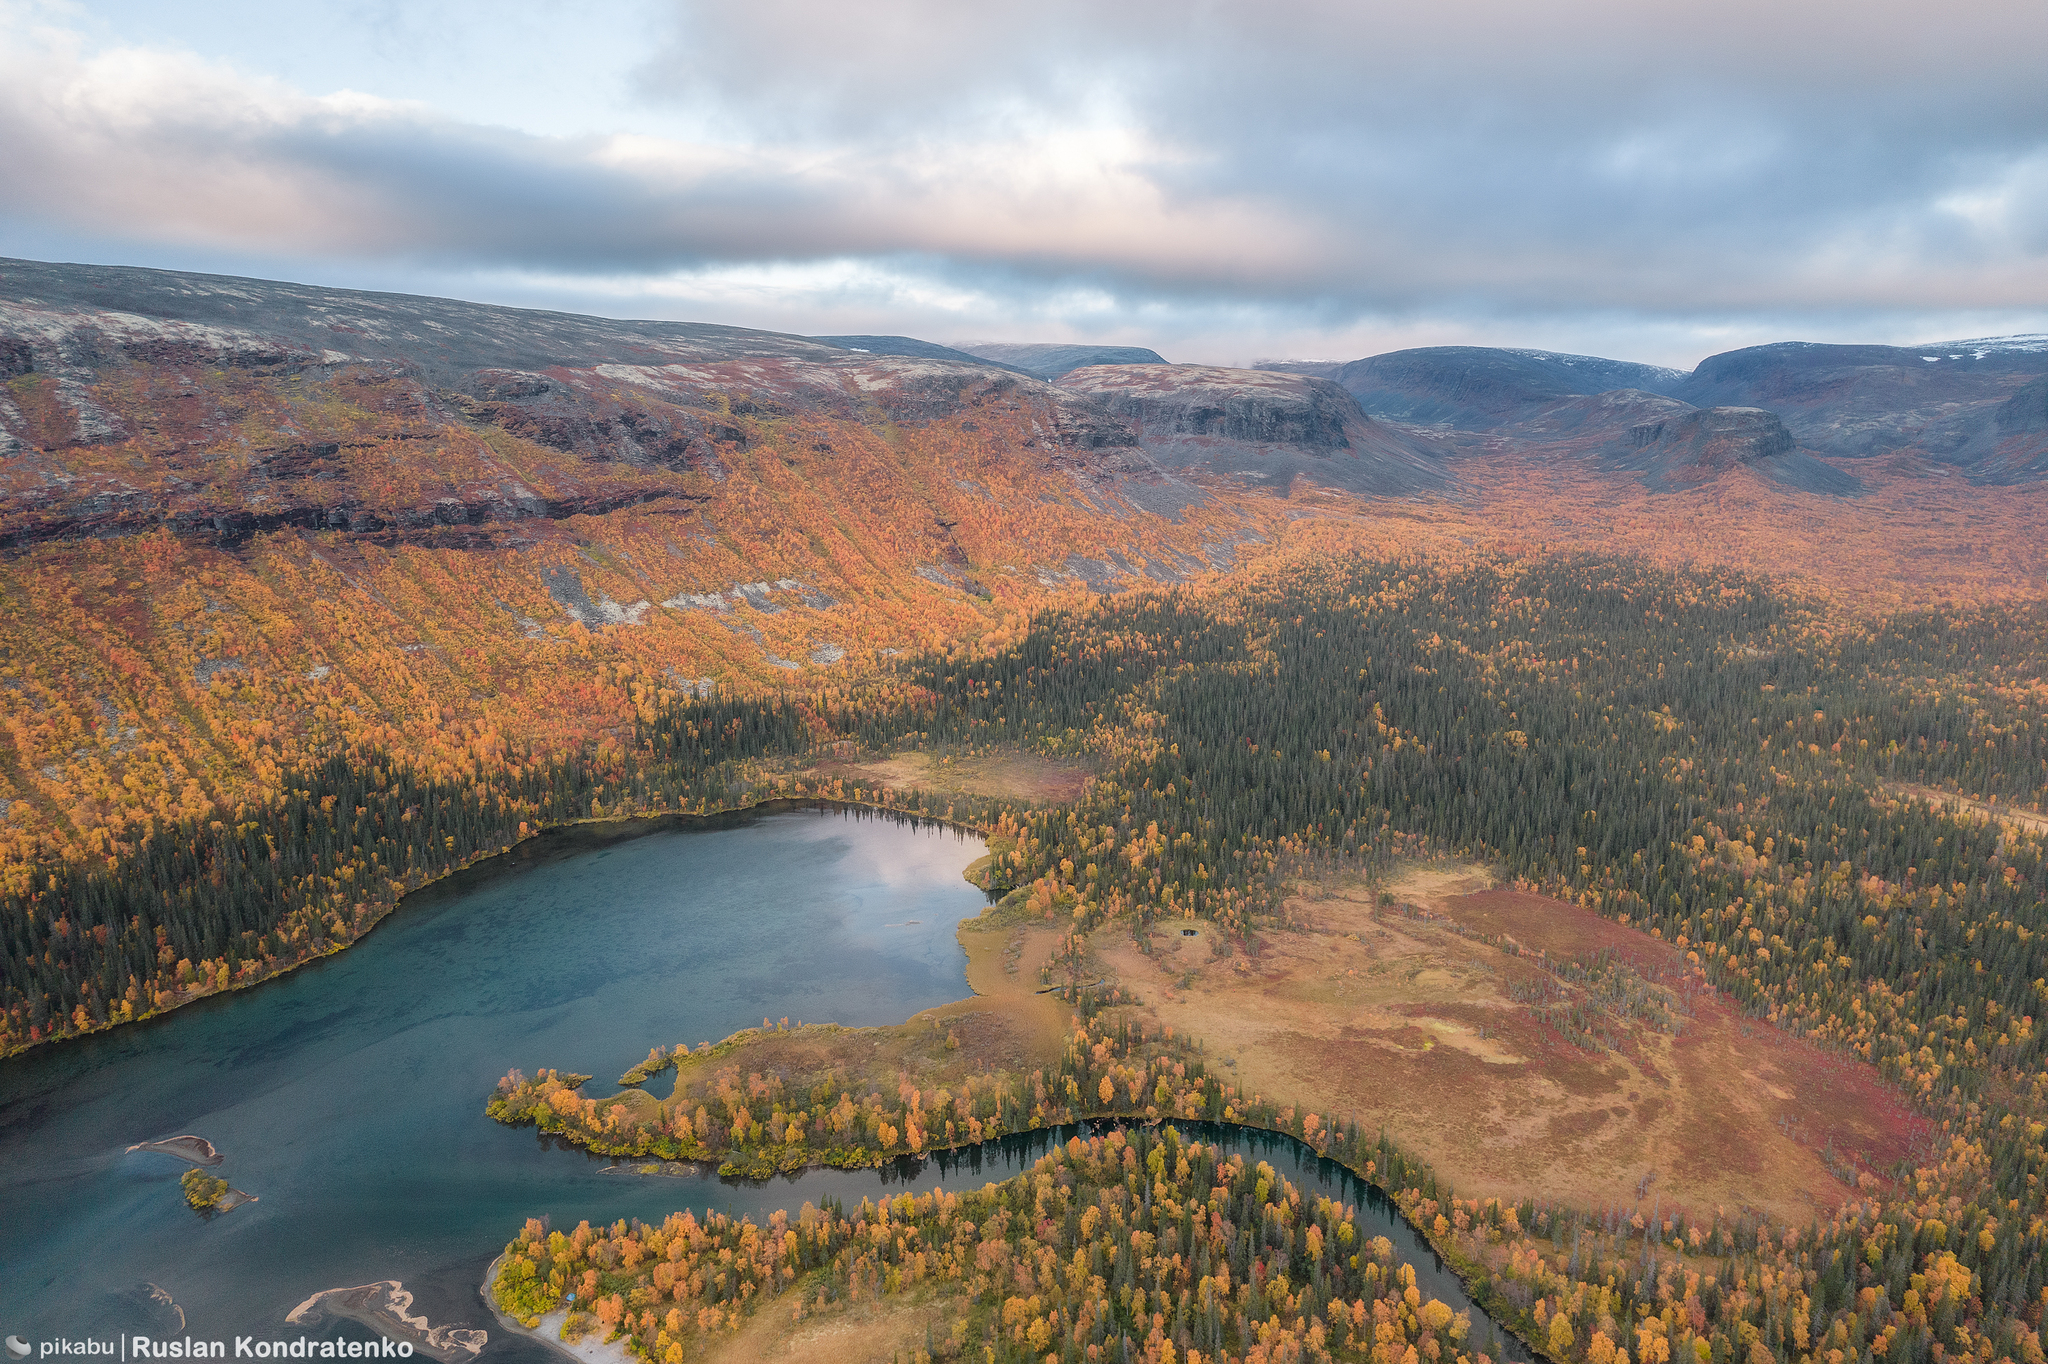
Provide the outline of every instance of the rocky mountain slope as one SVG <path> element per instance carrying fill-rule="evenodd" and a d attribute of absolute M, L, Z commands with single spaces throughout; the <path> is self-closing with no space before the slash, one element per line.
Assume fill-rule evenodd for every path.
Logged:
<path fill-rule="evenodd" d="M 1143 450 L 1166 469 L 1201 471 L 1277 490 L 1290 489 L 1297 480 L 1371 495 L 1444 489 L 1449 483 L 1441 451 L 1414 435 L 1369 417 L 1349 394 L 1330 380 L 1290 374 L 1189 365 L 1120 364 L 1079 368 L 1059 379 L 1060 387 L 1098 399 L 1109 413 L 1130 423 Z"/>
<path fill-rule="evenodd" d="M 1801 450 L 1798 422 L 1760 403 L 1701 408 L 1641 385 L 1576 392 L 1643 373 L 1545 353 L 1434 353 L 1358 369 L 1478 426 L 1408 424 L 1375 415 L 1339 383 L 1312 373 L 1174 366 L 1126 348 L 1047 381 L 910 337 L 809 338 L 712 325 L 632 322 L 173 272 L 0 261 L 0 883 L 17 884 L 29 867 L 108 853 L 175 818 L 214 818 L 271 795 L 308 761 L 340 754 L 423 773 L 468 774 L 616 741 L 666 694 L 876 677 L 890 657 L 995 637 L 1060 593 L 1186 581 L 1267 555 L 1521 553 L 1584 545 L 1812 574 L 1847 592 L 2030 592 L 2048 570 L 2035 502 L 2025 493 L 1990 501 L 1958 477 L 2038 479 L 2048 438 L 2048 389 L 2009 359 L 1982 399 L 1927 425 L 1955 461 L 1851 461 Z M 1101 351 L 1045 346 L 1018 357 L 1055 370 Z"/>
<path fill-rule="evenodd" d="M 1269 540 L 1285 509 L 1187 483 L 1153 461 L 1098 399 L 973 359 L 879 354 L 744 328 L 629 322 L 190 274 L 0 261 L 0 800 L 0 880 L 39 862 L 119 846 L 153 825 L 266 797 L 296 764 L 340 750 L 436 772 L 603 742 L 664 693 L 872 669 L 884 657 L 982 633 L 1054 592 L 1186 579 Z"/>
<path fill-rule="evenodd" d="M 1823 462 L 1883 456 L 1903 467 L 1948 465 L 1979 484 L 2010 484 L 2048 476 L 2048 436 L 2036 429 L 2042 398 L 2035 387 L 2048 373 L 2048 336 L 2013 336 L 1900 348 L 1787 342 L 1709 356 L 1692 373 L 1594 357 L 1486 347 L 1436 347 L 1397 351 L 1349 362 L 1264 362 L 1259 369 L 1340 382 L 1374 418 L 1436 431 L 1453 450 L 1608 454 L 1617 441 L 1630 450 L 1637 408 L 1660 400 L 1700 409 L 1757 409 L 1775 414 L 1801 453 L 1761 457 L 1755 466 L 1808 490 L 1847 493 L 1859 485 L 1853 472 Z"/>
<path fill-rule="evenodd" d="M 1906 451 L 1961 468 L 1978 482 L 1997 483 L 2039 476 L 2040 446 L 2008 448 L 2001 408 L 2031 382 L 2048 374 L 2048 337 L 2010 337 L 1948 342 L 1909 348 L 1791 342 L 1748 348 L 1712 356 L 1702 362 L 1675 395 L 1697 404 L 1744 404 L 1777 411 L 1800 444 L 1824 454 L 1851 457 L 1891 456 Z"/>
<path fill-rule="evenodd" d="M 1937 424 L 1921 434 L 1921 445 L 1945 461 L 1969 470 L 1978 481 L 1986 483 L 2014 483 L 2048 478 L 2048 375 L 2028 382 L 1993 409 L 1969 411 L 1946 423 Z"/>
<path fill-rule="evenodd" d="M 1610 436 L 1596 454 L 1605 467 L 1638 473 L 1647 487 L 1660 491 L 1706 483 L 1735 468 L 1748 467 L 1807 491 L 1841 495 L 1861 490 L 1860 480 L 1797 449 L 1789 431 L 1775 414 L 1762 409 L 1738 407 L 1694 408 L 1674 403 L 1674 411 L 1631 424 L 1624 436 Z"/>
<path fill-rule="evenodd" d="M 1633 389 L 1617 389 L 1596 394 L 1560 398 L 1536 407 L 1488 431 L 1437 435 L 1451 451 L 1451 468 L 1468 459 L 1497 460 L 1503 456 L 1550 461 L 1579 461 L 1599 470 L 1633 474 L 1653 492 L 1707 484 L 1738 467 L 1803 491 L 1839 496 L 1854 494 L 1864 485 L 1854 476 L 1799 448 L 1777 415 L 1757 408 L 1698 408 L 1677 399 Z"/>
<path fill-rule="evenodd" d="M 1041 459 L 1106 476 L 1143 471 L 1130 431 L 1075 394 L 977 360 L 862 353 L 793 336 L 695 324 L 623 322 L 426 299 L 147 271 L 5 262 L 0 267 L 0 546 L 165 527 L 230 543 L 284 528 L 335 530 L 421 543 L 474 543 L 506 525 L 647 505 L 687 511 L 725 477 L 731 453 L 759 437 L 745 419 L 920 424 L 979 412 L 1034 413 Z"/>
<path fill-rule="evenodd" d="M 814 336 L 809 339 L 853 352 L 938 359 L 993 368 L 1034 377 L 1029 370 L 997 360 L 984 358 L 964 351 L 911 337 L 891 335 Z"/>
<path fill-rule="evenodd" d="M 1686 378 L 1682 372 L 1628 362 L 1540 351 L 1473 347 L 1431 347 L 1391 352 L 1339 365 L 1322 374 L 1345 388 L 1373 415 L 1403 422 L 1473 428 L 1493 427 L 1526 415 L 1536 407 L 1563 398 L 1625 388 L 1667 394 Z"/>

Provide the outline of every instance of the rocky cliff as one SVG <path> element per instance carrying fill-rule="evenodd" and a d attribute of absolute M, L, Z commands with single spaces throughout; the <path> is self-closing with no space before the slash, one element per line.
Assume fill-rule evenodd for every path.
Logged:
<path fill-rule="evenodd" d="M 1297 480 L 1361 493 L 1386 494 L 1445 488 L 1449 483 L 1440 452 L 1424 439 L 1370 418 L 1350 395 L 1330 380 L 1275 372 L 1186 365 L 1116 365 L 1077 369 L 1059 381 L 1062 387 L 1098 400 L 1107 412 L 1131 424 L 1144 451 L 1166 469 L 1199 471 L 1279 490 L 1289 489 Z"/>
<path fill-rule="evenodd" d="M 1704 483 L 1738 467 L 1750 467 L 1807 491 L 1841 494 L 1858 490 L 1860 481 L 1797 449 L 1791 434 L 1776 414 L 1757 408 L 1721 407 L 1672 412 L 1632 424 L 1597 453 L 1605 465 L 1638 473 L 1646 484 L 1661 491 Z"/>
<path fill-rule="evenodd" d="M 1831 456 L 1870 457 L 1910 452 L 1955 465 L 1987 482 L 2009 479 L 2028 464 L 2010 465 L 1997 457 L 1998 441 L 1975 439 L 1999 407 L 2037 377 L 2048 374 L 2048 338 L 2008 337 L 1910 347 L 1778 343 L 1714 355 L 1703 361 L 1674 395 L 1699 405 L 1728 404 L 1763 407 L 1778 412 L 1799 444 Z"/>

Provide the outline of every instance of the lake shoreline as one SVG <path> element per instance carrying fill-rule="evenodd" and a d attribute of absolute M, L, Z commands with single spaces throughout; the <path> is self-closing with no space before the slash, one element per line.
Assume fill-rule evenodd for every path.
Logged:
<path fill-rule="evenodd" d="M 506 1332 L 531 1339 L 558 1354 L 579 1364 L 644 1364 L 621 1345 L 600 1340 L 592 1343 L 590 1334 L 573 1346 L 560 1338 L 560 1331 L 568 1314 L 566 1307 L 541 1316 L 538 1327 L 528 1328 L 499 1309 L 494 1298 L 493 1287 L 506 1254 L 502 1251 L 487 1267 L 479 1291 L 484 1304 Z"/>
<path fill-rule="evenodd" d="M 495 851 L 478 853 L 407 890 L 374 915 L 350 938 L 225 987 L 192 991 L 169 1006 L 111 1022 L 18 1045 L 0 1053 L 0 1064 L 45 1048 L 168 1019 L 187 1007 L 236 995 L 328 960 L 359 944 L 421 892 L 442 888 L 468 873 L 498 874 L 489 865 L 545 839 L 565 840 L 587 832 L 614 831 L 609 837 L 591 837 L 589 843 L 560 850 L 565 856 L 668 831 L 738 827 L 752 819 L 812 808 L 822 814 L 833 809 L 889 816 L 914 824 L 928 823 L 985 839 L 987 831 L 973 824 L 894 805 L 832 797 L 779 795 L 748 805 L 704 812 L 660 811 L 613 817 L 591 817 L 544 825 Z"/>

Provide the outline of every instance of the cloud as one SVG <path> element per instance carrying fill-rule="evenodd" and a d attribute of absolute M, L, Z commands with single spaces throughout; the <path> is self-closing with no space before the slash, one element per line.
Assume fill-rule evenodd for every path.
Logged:
<path fill-rule="evenodd" d="M 1662 349 L 1773 326 L 1944 331 L 1949 320 L 2048 326 L 2048 92 L 2035 55 L 2048 46 L 2048 8 L 1989 0 L 1962 21 L 1925 5 L 1586 0 L 1551 6 L 1460 0 L 1424 7 L 1286 0 L 1266 4 L 1040 3 L 1027 12 L 925 0 L 879 0 L 860 6 L 774 0 L 746 5 L 676 4 L 648 55 L 622 61 L 606 107 L 644 109 L 631 126 L 574 134 L 523 131 L 423 102 L 299 88 L 190 51 L 91 42 L 74 27 L 0 10 L 0 177 L 12 186 L 14 236 L 63 235 L 505 280 L 559 295 L 751 303 L 739 321 L 808 317 L 875 327 L 905 315 L 952 336 L 1031 324 L 1040 336 L 1153 328 L 1156 337 L 1328 340 L 1396 335 L 1627 336 Z"/>

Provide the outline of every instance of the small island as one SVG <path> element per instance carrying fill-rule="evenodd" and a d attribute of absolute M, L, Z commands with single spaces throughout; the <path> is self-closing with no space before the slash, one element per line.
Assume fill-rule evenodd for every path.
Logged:
<path fill-rule="evenodd" d="M 225 1180 L 210 1176 L 195 1168 L 181 1176 L 180 1185 L 189 1206 L 204 1217 L 226 1212 L 245 1203 L 258 1201 L 254 1196 L 232 1188 Z"/>

